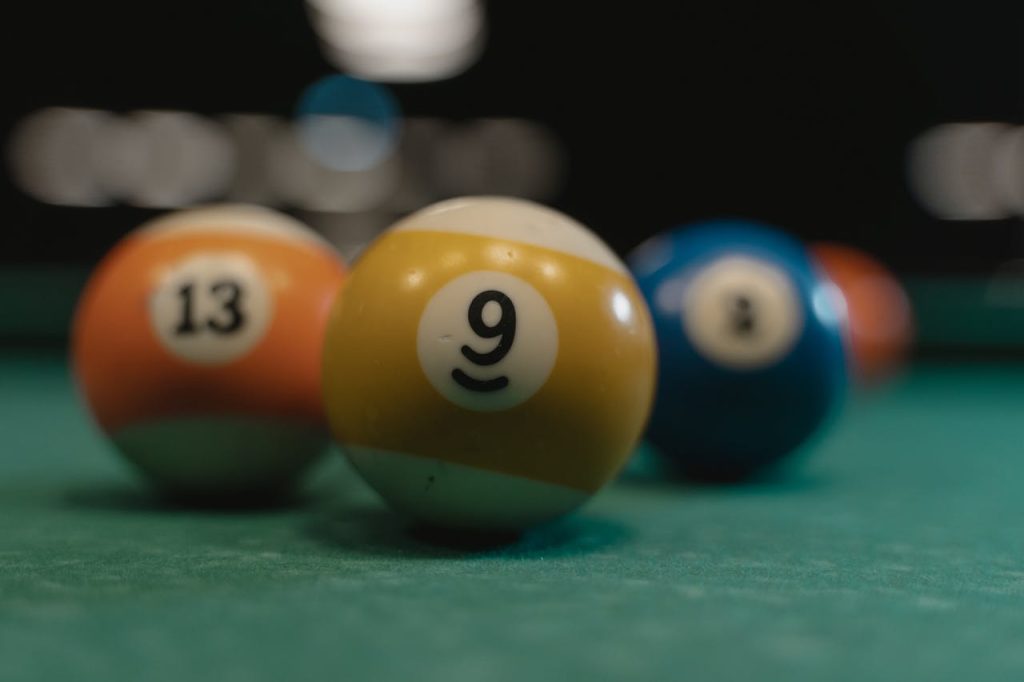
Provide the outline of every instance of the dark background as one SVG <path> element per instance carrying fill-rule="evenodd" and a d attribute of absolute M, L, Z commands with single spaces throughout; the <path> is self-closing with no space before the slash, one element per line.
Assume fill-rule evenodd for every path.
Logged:
<path fill-rule="evenodd" d="M 908 0 L 774 3 L 732 0 L 720 2 L 488 2 L 488 38 L 482 58 L 465 73 L 448 81 L 392 87 L 405 115 L 447 117 L 514 116 L 543 121 L 563 142 L 569 159 L 564 187 L 553 203 L 589 224 L 622 253 L 656 231 L 691 220 L 722 215 L 746 216 L 775 223 L 805 238 L 843 240 L 870 249 L 903 274 L 979 274 L 1024 251 L 1020 218 L 979 224 L 937 220 L 918 207 L 908 191 L 905 174 L 907 143 L 930 126 L 949 121 L 1024 121 L 1024 16 L 1019 2 Z M 334 70 L 321 55 L 303 3 L 296 0 L 180 0 L 170 3 L 106 2 L 17 3 L 8 8 L 6 102 L 0 123 L 3 140 L 25 114 L 47 106 L 78 106 L 120 111 L 167 108 L 210 114 L 241 111 L 291 115 L 303 87 Z M 0 230 L 0 264 L 89 264 L 121 235 L 156 212 L 132 208 L 64 208 L 45 205 L 21 193 L 5 173 L 0 191 L 6 217 Z"/>

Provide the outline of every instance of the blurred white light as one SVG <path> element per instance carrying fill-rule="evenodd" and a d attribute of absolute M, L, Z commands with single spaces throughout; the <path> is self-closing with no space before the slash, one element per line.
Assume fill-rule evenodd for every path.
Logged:
<path fill-rule="evenodd" d="M 235 173 L 236 160 L 231 140 L 222 127 L 212 121 L 191 113 L 172 111 L 140 111 L 126 117 L 111 119 L 104 128 L 102 136 L 104 153 L 97 157 L 97 171 L 102 185 L 112 195 L 129 204 L 152 208 L 171 208 L 184 206 L 222 196 L 227 189 Z"/>
<path fill-rule="evenodd" d="M 838 286 L 830 281 L 824 281 L 815 286 L 811 295 L 811 304 L 816 316 L 823 320 L 839 325 L 846 325 L 848 317 L 848 312 L 846 300 Z"/>
<path fill-rule="evenodd" d="M 400 163 L 400 177 L 393 193 L 388 197 L 386 207 L 391 210 L 401 213 L 410 212 L 426 206 L 439 198 L 429 181 L 431 160 L 437 146 L 442 143 L 451 124 L 439 119 L 423 118 L 412 118 L 405 121 L 397 153 Z"/>
<path fill-rule="evenodd" d="M 464 12 L 477 4 L 477 0 L 308 0 L 311 7 L 327 14 L 384 20 L 393 20 L 420 21 Z"/>
<path fill-rule="evenodd" d="M 628 297 L 621 292 L 615 292 L 611 299 L 613 313 L 617 320 L 624 324 L 629 324 L 633 317 L 633 307 Z"/>
<path fill-rule="evenodd" d="M 674 256 L 670 240 L 666 237 L 660 234 L 649 238 L 634 248 L 628 257 L 629 268 L 639 277 L 650 276 L 659 269 L 670 264 Z"/>
<path fill-rule="evenodd" d="M 1006 207 L 1021 217 L 1024 217 L 1024 125 L 1004 131 L 994 146 L 993 155 L 993 170 L 997 193 L 1001 196 Z"/>
<path fill-rule="evenodd" d="M 224 116 L 220 120 L 234 144 L 236 161 L 234 176 L 224 197 L 227 201 L 268 205 L 276 205 L 278 199 L 266 171 L 272 161 L 272 140 L 288 125 L 285 121 L 273 116 L 262 114 L 229 114 Z"/>
<path fill-rule="evenodd" d="M 685 294 L 691 280 L 691 273 L 686 273 L 682 276 L 665 280 L 655 292 L 652 303 L 653 308 L 665 315 L 675 315 L 680 313 L 683 309 L 686 298 Z"/>
<path fill-rule="evenodd" d="M 356 212 L 372 210 L 381 206 L 397 185 L 399 166 L 397 159 L 390 157 L 374 167 L 361 171 L 338 171 L 325 167 L 309 157 L 299 139 L 298 132 L 289 126 L 280 130 L 272 142 L 272 155 L 267 172 L 277 195 L 285 202 L 297 207 L 313 211 L 332 212 Z"/>
<path fill-rule="evenodd" d="M 463 7 L 454 12 L 447 12 L 437 15 L 412 16 L 408 15 L 394 17 L 383 15 L 366 14 L 350 15 L 320 15 L 317 20 L 321 37 L 337 48 L 357 55 L 362 54 L 370 56 L 429 54 L 449 51 L 470 44 L 483 28 L 483 16 L 479 6 L 474 3 L 463 3 Z"/>
<path fill-rule="evenodd" d="M 310 20 L 322 41 L 326 58 L 338 67 L 361 77 L 388 82 L 428 81 L 452 77 L 465 69 L 478 58 L 482 45 L 485 25 L 483 8 L 477 0 L 308 0 Z"/>
<path fill-rule="evenodd" d="M 362 171 L 377 165 L 392 154 L 401 128 L 401 114 L 397 104 L 389 89 L 381 85 L 339 74 L 334 74 L 319 79 L 306 88 L 298 104 L 295 124 L 299 138 L 308 156 L 329 169 L 339 171 Z"/>
<path fill-rule="evenodd" d="M 345 171 L 358 171 L 374 166 L 391 153 L 394 135 L 388 130 L 368 120 L 355 116 L 321 115 L 305 115 L 295 122 L 305 150 L 314 158 L 329 169 Z"/>
<path fill-rule="evenodd" d="M 21 190 L 43 202 L 71 206 L 99 206 L 119 202 L 148 207 L 177 207 L 216 199 L 292 207 L 323 212 L 360 212 L 407 213 L 446 196 L 473 194 L 504 194 L 544 200 L 559 189 L 564 175 L 564 156 L 560 142 L 550 131 L 530 120 L 490 119 L 462 122 L 417 118 L 406 120 L 393 131 L 395 148 L 380 164 L 360 172 L 326 168 L 320 158 L 311 158 L 300 124 L 263 114 L 224 114 L 213 121 L 188 112 L 144 111 L 124 116 L 98 110 L 51 108 L 32 113 L 13 129 L 7 148 L 12 180 Z"/>
<path fill-rule="evenodd" d="M 352 53 L 337 49 L 325 50 L 331 62 L 341 68 L 365 78 L 377 81 L 397 83 L 425 82 L 452 78 L 462 72 L 477 59 L 482 49 L 482 41 L 477 41 L 449 52 L 401 54 L 372 54 Z"/>
<path fill-rule="evenodd" d="M 154 180 L 147 173 L 149 150 L 145 132 L 134 119 L 113 115 L 105 124 L 100 135 L 102 153 L 98 155 L 94 170 L 99 181 L 106 191 L 119 200 L 128 200 L 136 194 L 136 186 L 140 184 L 149 184 Z"/>
<path fill-rule="evenodd" d="M 29 115 L 13 129 L 8 149 L 8 159 L 13 179 L 21 189 L 42 202 L 59 205 L 82 206 L 100 206 L 110 204 L 111 200 L 99 182 L 94 171 L 100 133 L 111 117 L 111 113 L 97 110 L 53 107 L 40 110 Z"/>
<path fill-rule="evenodd" d="M 920 203 L 938 217 L 951 220 L 996 220 L 1009 217 L 1011 212 L 997 178 L 995 154 L 1010 127 L 999 123 L 952 123 L 938 126 L 924 133 L 911 143 L 908 162 L 909 181 Z"/>
<path fill-rule="evenodd" d="M 557 139 L 549 130 L 532 121 L 500 118 L 480 120 L 448 132 L 447 136 L 436 145 L 430 168 L 430 175 L 440 196 L 453 196 L 463 194 L 499 194 L 541 200 L 550 198 L 560 190 L 564 176 L 565 156 Z"/>

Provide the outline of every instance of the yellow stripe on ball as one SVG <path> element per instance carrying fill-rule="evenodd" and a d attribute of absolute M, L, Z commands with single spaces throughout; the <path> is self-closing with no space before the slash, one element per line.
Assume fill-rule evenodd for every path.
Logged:
<path fill-rule="evenodd" d="M 618 472 L 639 436 L 650 405 L 654 383 L 655 356 L 649 314 L 628 273 L 597 261 L 529 243 L 474 233 L 403 229 L 387 232 L 362 257 L 338 299 L 328 326 L 324 364 L 324 386 L 329 419 L 341 443 L 444 461 L 593 492 Z M 476 299 L 477 330 L 492 335 L 515 314 L 515 338 L 499 363 L 485 364 L 502 353 L 500 335 L 457 338 L 471 326 L 466 317 Z M 462 394 L 456 379 L 444 386 L 449 359 L 452 372 L 460 369 L 481 387 L 479 403 Z M 464 290 L 448 288 L 445 300 L 431 304 L 447 285 L 474 272 L 478 280 Z M 555 328 L 554 346 L 545 314 L 530 291 L 535 291 L 549 309 Z M 496 399 L 485 393 L 521 389 L 514 399 Z M 452 322 L 423 320 L 426 310 L 442 318 L 450 308 Z M 481 364 L 458 358 L 466 345 Z M 521 388 L 524 380 L 542 374 L 538 386 Z M 436 329 L 436 348 L 422 349 Z M 510 382 L 504 389 L 490 384 L 503 376 Z M 542 367 L 548 350 L 554 355 L 549 370 Z M 438 368 L 424 370 L 434 356 L 440 357 Z M 533 349 L 516 358 L 517 345 Z M 451 356 L 444 355 L 443 344 L 451 344 Z"/>

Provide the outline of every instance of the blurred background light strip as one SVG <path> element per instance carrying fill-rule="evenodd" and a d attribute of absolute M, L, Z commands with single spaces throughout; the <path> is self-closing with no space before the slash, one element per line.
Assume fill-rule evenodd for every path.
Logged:
<path fill-rule="evenodd" d="M 226 193 L 236 172 L 237 161 L 231 137 L 220 123 L 193 113 L 177 111 L 138 111 L 123 117 L 111 117 L 100 131 L 103 152 L 95 156 L 101 184 L 109 195 L 131 205 L 148 208 L 177 208 L 212 199 Z"/>
<path fill-rule="evenodd" d="M 45 108 L 28 114 L 13 130 L 7 146 L 13 181 L 20 190 L 46 204 L 83 207 L 121 204 L 145 208 L 171 208 L 222 198 L 322 213 L 351 214 L 374 211 L 394 215 L 411 212 L 441 198 L 469 194 L 505 194 L 547 202 L 562 190 L 567 171 L 564 145 L 554 132 L 537 121 L 517 118 L 487 118 L 458 121 L 430 118 L 411 118 L 398 123 L 387 118 L 380 128 L 371 115 L 350 126 L 353 117 L 342 118 L 340 126 L 322 125 L 326 116 L 317 113 L 312 130 L 302 115 L 292 121 L 268 114 L 230 113 L 211 118 L 185 111 L 138 111 L 124 115 L 93 109 Z M 369 129 L 369 138 L 358 136 Z"/>
<path fill-rule="evenodd" d="M 311 24 L 320 37 L 325 58 L 339 69 L 360 77 L 385 82 L 421 82 L 445 79 L 459 74 L 476 61 L 483 47 L 485 31 L 485 17 L 481 3 L 476 0 L 307 0 Z"/>
<path fill-rule="evenodd" d="M 235 147 L 236 171 L 224 199 L 233 202 L 262 204 L 268 206 L 275 206 L 280 203 L 280 198 L 266 170 L 273 162 L 273 142 L 289 124 L 284 120 L 268 114 L 244 113 L 232 113 L 221 116 L 220 120 Z"/>
<path fill-rule="evenodd" d="M 94 170 L 97 164 L 96 158 L 103 148 L 99 143 L 100 131 L 106 127 L 113 115 L 101 110 L 52 107 L 39 110 L 28 115 L 13 129 L 7 150 L 12 179 L 25 193 L 42 202 L 55 205 L 91 207 L 107 205 L 113 202 L 101 184 Z"/>
<path fill-rule="evenodd" d="M 1006 129 L 1000 137 L 994 149 L 994 172 L 997 185 L 997 191 L 1001 196 L 1006 206 L 1020 217 L 1024 218 L 1024 126 Z"/>
<path fill-rule="evenodd" d="M 427 174 L 434 184 L 437 196 L 450 197 L 466 194 L 497 194 L 523 197 L 542 201 L 551 198 L 561 190 L 566 164 L 561 145 L 547 128 L 535 122 L 512 118 L 483 118 L 446 131 L 431 158 Z"/>
<path fill-rule="evenodd" d="M 989 221 L 1006 219 L 1016 215 L 1024 215 L 1022 197 L 1024 193 L 1024 161 L 1022 157 L 1021 128 L 1002 123 L 978 122 L 974 123 L 948 123 L 931 128 L 920 135 L 911 143 L 908 154 L 908 178 L 910 186 L 919 203 L 936 217 L 952 220 Z"/>
<path fill-rule="evenodd" d="M 390 156 L 380 163 L 364 170 L 352 171 L 338 170 L 326 167 L 309 154 L 299 131 L 293 127 L 287 126 L 278 130 L 271 144 L 270 162 L 265 170 L 278 196 L 285 205 L 314 211 L 348 213 L 372 210 L 380 207 L 395 190 L 399 177 L 399 160 L 394 156 Z"/>
<path fill-rule="evenodd" d="M 387 87 L 339 74 L 335 74 L 318 80 L 308 87 L 300 98 L 295 125 L 306 154 L 326 168 L 339 171 L 359 171 L 371 169 L 391 156 L 396 146 L 400 128 L 401 118 L 397 103 Z"/>

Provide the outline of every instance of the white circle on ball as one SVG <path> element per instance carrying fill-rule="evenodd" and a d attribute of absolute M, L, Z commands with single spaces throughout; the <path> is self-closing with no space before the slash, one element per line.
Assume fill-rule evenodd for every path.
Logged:
<path fill-rule="evenodd" d="M 224 364 L 239 359 L 253 349 L 269 329 L 273 311 L 272 298 L 266 281 L 258 266 L 246 255 L 235 252 L 205 252 L 193 255 L 175 264 L 164 273 L 149 300 L 150 324 L 163 347 L 179 358 L 194 363 L 208 365 Z"/>
<path fill-rule="evenodd" d="M 558 353 L 558 328 L 553 312 L 542 294 L 525 280 L 506 273 L 493 271 L 476 271 L 461 275 L 441 287 L 427 303 L 420 317 L 417 340 L 417 351 L 420 365 L 430 384 L 446 399 L 463 408 L 475 411 L 498 411 L 508 409 L 525 402 L 543 386 L 553 369 Z"/>
<path fill-rule="evenodd" d="M 790 351 L 803 328 L 803 313 L 797 291 L 789 276 L 777 267 L 753 258 L 737 256 L 729 256 L 716 261 L 695 274 L 683 293 L 683 321 L 684 331 L 698 352 L 712 363 L 734 369 L 759 369 L 778 362 Z"/>

